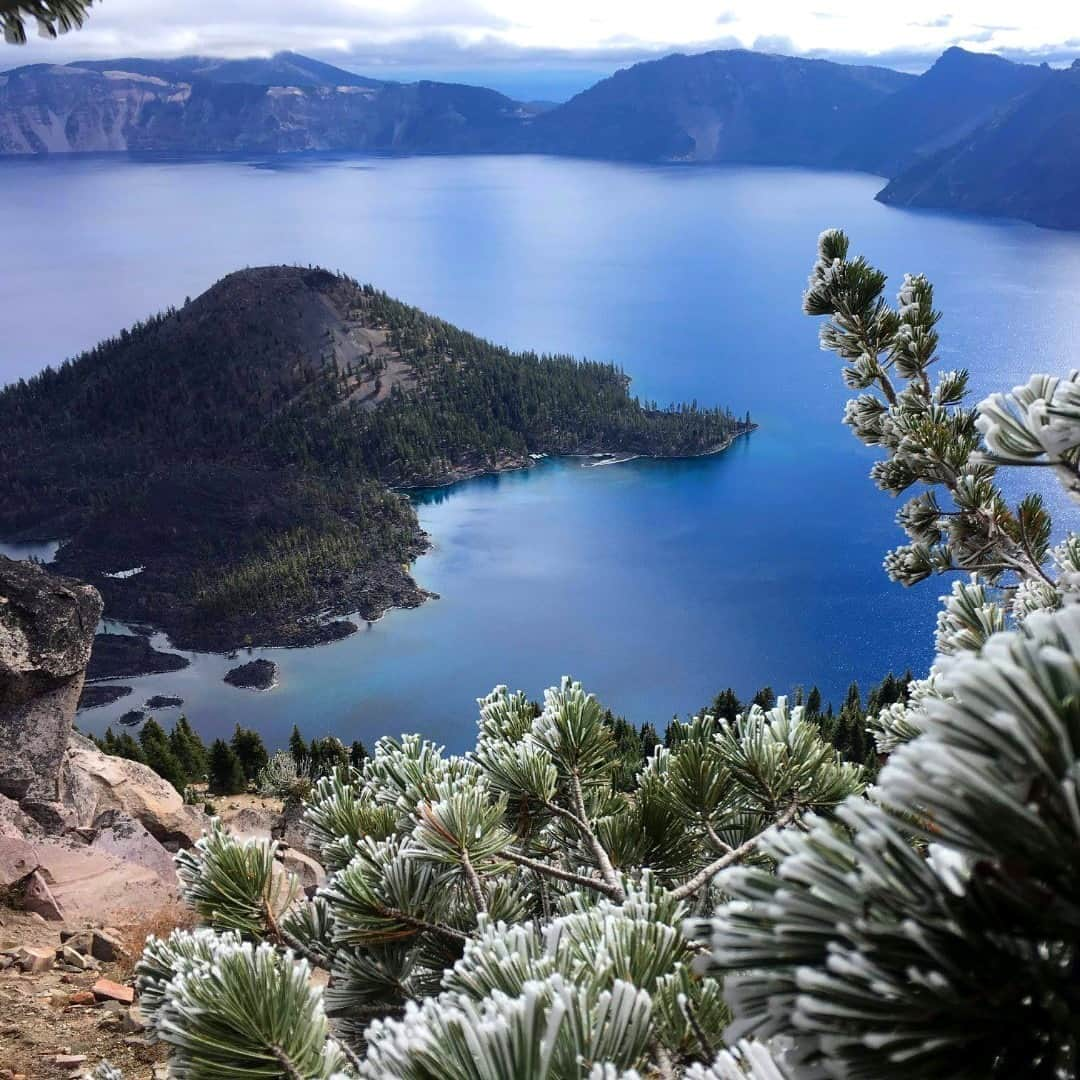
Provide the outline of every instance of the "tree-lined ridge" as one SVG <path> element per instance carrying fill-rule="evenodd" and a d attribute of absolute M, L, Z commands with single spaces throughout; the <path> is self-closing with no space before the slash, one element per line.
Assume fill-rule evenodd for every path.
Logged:
<path fill-rule="evenodd" d="M 513 351 L 493 344 L 345 276 L 314 268 L 278 266 L 237 271 L 194 299 L 123 331 L 78 358 L 0 390 L 0 480 L 7 495 L 0 510 L 0 534 L 62 538 L 56 568 L 92 581 L 104 595 L 110 616 L 164 628 L 176 645 L 225 650 L 247 644 L 299 644 L 331 639 L 356 628 L 345 617 L 375 618 L 389 607 L 418 605 L 427 597 L 408 570 L 428 543 L 404 490 L 510 468 L 532 467 L 543 454 L 626 453 L 672 458 L 716 452 L 754 425 L 723 408 L 661 407 L 632 398 L 627 376 L 613 364 Z"/>

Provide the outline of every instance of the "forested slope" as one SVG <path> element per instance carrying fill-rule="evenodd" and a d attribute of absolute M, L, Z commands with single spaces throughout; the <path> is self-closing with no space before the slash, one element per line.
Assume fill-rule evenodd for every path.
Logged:
<path fill-rule="evenodd" d="M 312 623 L 316 612 L 374 617 L 389 606 L 418 603 L 424 598 L 406 568 L 426 544 L 408 500 L 391 490 L 531 463 L 530 454 L 630 451 L 661 456 L 693 455 L 715 449 L 746 426 L 724 410 L 646 408 L 629 394 L 627 378 L 612 365 L 507 351 L 343 276 L 304 268 L 268 267 L 231 274 L 198 298 L 135 326 L 70 362 L 0 391 L 0 536 L 65 538 L 57 565 L 100 586 L 111 614 L 164 626 L 178 643 L 225 648 L 251 642 L 297 642 L 347 632 L 348 627 Z"/>

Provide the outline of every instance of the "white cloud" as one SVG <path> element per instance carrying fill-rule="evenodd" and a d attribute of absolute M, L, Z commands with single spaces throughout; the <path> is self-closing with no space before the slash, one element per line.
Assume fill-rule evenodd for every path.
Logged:
<path fill-rule="evenodd" d="M 286 47 L 375 72 L 420 66 L 477 70 L 486 66 L 604 64 L 614 66 L 675 50 L 690 51 L 737 45 L 816 55 L 887 59 L 903 56 L 908 67 L 922 67 L 951 43 L 1038 59 L 1067 60 L 1074 29 L 1071 6 L 1056 0 L 1028 0 L 1019 20 L 1014 0 L 949 0 L 945 11 L 941 0 L 908 0 L 903 4 L 868 4 L 863 0 L 817 0 L 812 11 L 794 0 L 731 0 L 715 5 L 699 0 L 668 0 L 663 4 L 627 3 L 623 0 L 305 0 L 300 4 L 286 0 L 99 0 L 85 29 L 57 42 L 38 42 L 0 52 L 0 65 L 126 55 L 166 56 L 193 53 L 232 56 L 267 54 Z"/>

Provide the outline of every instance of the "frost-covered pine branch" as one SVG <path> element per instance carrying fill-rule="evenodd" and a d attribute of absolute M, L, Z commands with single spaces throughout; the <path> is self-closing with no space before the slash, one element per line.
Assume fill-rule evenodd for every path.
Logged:
<path fill-rule="evenodd" d="M 681 726 L 675 745 L 644 760 L 633 792 L 616 786 L 621 764 L 605 714 L 594 697 L 568 679 L 546 692 L 542 709 L 500 686 L 481 701 L 477 747 L 457 757 L 416 736 L 380 740 L 360 769 L 342 769 L 313 783 L 304 819 L 331 877 L 310 901 L 276 860 L 273 842 L 233 839 L 217 821 L 194 848 L 177 856 L 182 888 L 205 928 L 148 942 L 137 976 L 151 1031 L 168 1046 L 176 1075 L 204 1076 L 255 1054 L 264 1075 L 419 1077 L 626 1077 L 714 1067 L 729 1017 L 717 981 L 694 966 L 700 951 L 681 932 L 685 917 L 711 903 L 714 877 L 725 867 L 758 857 L 765 838 L 814 813 L 825 814 L 864 785 L 860 768 L 843 762 L 799 708 L 753 709 L 733 722 L 701 717 Z M 291 1021 L 275 1027 L 275 1009 L 257 1010 L 248 1030 L 237 1026 L 237 1004 L 247 993 L 289 1009 Z M 330 981 L 322 992 L 307 985 L 308 963 L 326 968 Z"/>
<path fill-rule="evenodd" d="M 884 298 L 886 276 L 862 257 L 850 257 L 848 237 L 837 229 L 822 233 L 804 299 L 804 312 L 825 319 L 820 331 L 821 347 L 843 359 L 845 385 L 861 392 L 847 403 L 843 420 L 864 444 L 882 449 L 886 455 L 871 468 L 877 486 L 894 495 L 915 491 L 899 509 L 896 520 L 911 541 L 886 555 L 885 569 L 893 579 L 910 586 L 936 573 L 959 572 L 965 576 L 945 598 L 937 629 L 937 650 L 943 654 L 976 647 L 991 634 L 1040 610 L 1055 610 L 1079 597 L 1080 538 L 1070 531 L 1060 545 L 1051 549 L 1052 522 L 1040 496 L 1031 492 L 1011 508 L 995 478 L 999 466 L 1041 466 L 1053 469 L 1072 498 L 1080 498 L 1080 387 L 1076 371 L 1064 378 L 1038 374 L 1008 394 L 992 394 L 973 409 L 966 406 L 968 371 L 936 371 L 940 314 L 934 307 L 933 287 L 923 275 L 906 275 L 893 306 Z M 922 702 L 938 693 L 933 677 L 912 685 L 913 706 L 895 705 L 870 723 L 880 751 L 886 753 L 921 729 Z"/>
<path fill-rule="evenodd" d="M 73 29 L 81 27 L 94 0 L 0 0 L 0 22 L 6 42 L 10 44 L 23 44 L 27 41 L 26 27 L 28 22 L 34 21 L 41 37 L 54 38 Z"/>

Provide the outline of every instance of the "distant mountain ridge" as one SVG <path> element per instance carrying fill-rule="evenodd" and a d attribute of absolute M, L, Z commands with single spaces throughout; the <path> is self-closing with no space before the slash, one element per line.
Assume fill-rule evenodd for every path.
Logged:
<path fill-rule="evenodd" d="M 364 86 L 373 88 L 382 85 L 382 81 L 362 76 L 294 52 L 282 51 L 269 58 L 224 59 L 190 56 L 167 60 L 128 59 L 78 62 L 74 66 L 98 71 L 115 70 L 130 71 L 174 81 L 197 79 L 218 83 L 238 83 L 264 86 L 285 85 L 308 87 Z"/>
<path fill-rule="evenodd" d="M 618 159 L 822 165 L 838 152 L 847 128 L 880 102 L 904 88 L 914 77 L 883 68 L 855 66 L 732 49 L 695 55 L 677 54 L 621 70 L 530 123 L 525 147 L 539 152 Z"/>
<path fill-rule="evenodd" d="M 893 177 L 916 161 L 968 137 L 1003 108 L 1045 82 L 1052 74 L 1049 68 L 1017 64 L 994 55 L 970 53 L 958 48 L 950 48 L 920 77 L 911 79 L 892 95 L 876 104 L 866 115 L 866 126 L 840 152 L 836 164 Z"/>
<path fill-rule="evenodd" d="M 1016 217 L 1051 227 L 1080 228 L 1080 75 L 951 47 L 919 77 L 881 68 L 737 50 L 670 56 L 623 69 L 560 105 L 519 102 L 490 89 L 453 83 L 383 81 L 358 75 L 293 52 L 237 61 L 184 56 L 173 60 L 124 59 L 22 67 L 0 73 L 0 155 L 104 151 L 273 153 L 324 150 L 403 154 L 476 153 L 536 153 L 643 162 L 748 163 L 865 170 L 890 179 L 881 201 Z"/>
<path fill-rule="evenodd" d="M 1050 227 L 1080 230 L 1080 66 L 1076 61 L 1070 69 L 1046 72 L 1033 90 L 1009 102 L 985 124 L 929 157 L 916 161 L 893 178 L 877 198 L 890 205 L 947 208 L 974 213 L 1022 219 Z"/>
<path fill-rule="evenodd" d="M 136 59 L 22 67 L 0 74 L 0 154 L 126 151 L 279 153 L 312 150 L 344 150 L 407 153 L 481 152 L 490 148 L 535 111 L 492 90 L 460 84 L 379 82 L 293 54 L 278 54 L 269 61 L 211 61 L 200 58 L 160 61 Z"/>

